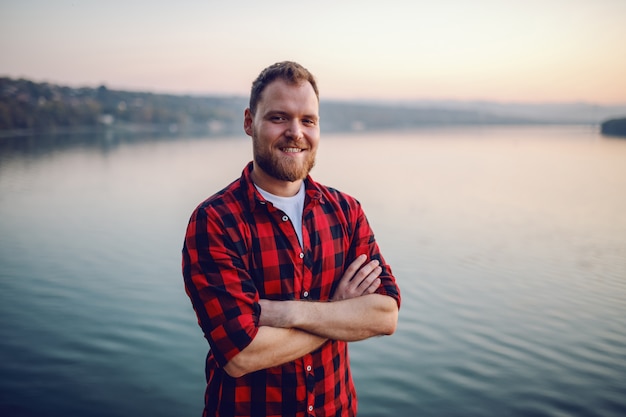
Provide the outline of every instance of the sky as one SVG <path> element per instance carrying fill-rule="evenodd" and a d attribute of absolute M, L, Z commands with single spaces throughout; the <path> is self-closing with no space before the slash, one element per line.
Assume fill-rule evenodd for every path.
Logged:
<path fill-rule="evenodd" d="M 0 76 L 20 77 L 72 86 L 106 86 L 111 89 L 189 94 L 248 95 L 251 82 L 263 68 L 279 60 L 297 60 L 317 76 L 322 98 L 384 100 L 446 100 L 544 103 L 579 102 L 609 104 L 626 104 L 626 0 L 383 0 L 321 0 L 305 2 L 270 0 L 177 0 L 0 0 Z"/>

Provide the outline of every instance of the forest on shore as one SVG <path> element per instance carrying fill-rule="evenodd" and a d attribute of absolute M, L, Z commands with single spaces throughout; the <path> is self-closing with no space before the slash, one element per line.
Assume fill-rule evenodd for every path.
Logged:
<path fill-rule="evenodd" d="M 243 112 L 247 105 L 247 97 L 237 96 L 182 95 L 127 91 L 110 89 L 103 85 L 96 87 L 69 87 L 46 82 L 0 77 L 0 137 L 20 134 L 60 132 L 78 129 L 138 132 L 147 131 L 151 132 L 221 134 L 241 133 Z M 611 115 L 624 112 L 621 107 L 605 107 L 578 103 L 558 105 L 533 105 L 478 102 L 472 103 L 446 102 L 406 102 L 402 103 L 322 100 L 319 109 L 324 131 L 354 131 L 378 129 L 402 129 L 422 126 L 445 125 L 574 123 L 588 123 L 599 124 Z"/>
<path fill-rule="evenodd" d="M 164 126 L 168 128 L 197 124 L 208 126 L 214 121 L 226 125 L 240 120 L 242 99 L 234 97 L 201 97 L 112 90 L 103 85 L 96 88 L 75 88 L 47 83 L 39 83 L 24 79 L 14 79 L 3 77 L 0 81 L 0 130 L 20 130 L 51 131 L 57 129 L 77 127 L 144 126 Z"/>

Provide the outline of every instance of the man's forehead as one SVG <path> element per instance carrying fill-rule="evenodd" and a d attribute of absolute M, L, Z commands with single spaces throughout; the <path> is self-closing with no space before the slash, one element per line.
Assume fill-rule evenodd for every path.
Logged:
<path fill-rule="evenodd" d="M 317 113 L 319 108 L 319 102 L 314 89 L 310 82 L 305 80 L 298 83 L 291 83 L 281 79 L 277 79 L 266 86 L 260 96 L 259 105 L 265 107 L 269 106 L 274 107 L 280 103 L 286 105 L 290 104 L 307 105 Z"/>

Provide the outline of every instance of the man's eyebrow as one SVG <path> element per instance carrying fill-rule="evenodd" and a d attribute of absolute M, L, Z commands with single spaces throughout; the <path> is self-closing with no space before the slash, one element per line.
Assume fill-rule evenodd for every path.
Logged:
<path fill-rule="evenodd" d="M 288 111 L 275 109 L 274 110 L 270 109 L 264 113 L 264 116 L 269 116 L 278 115 L 287 116 L 291 117 L 292 113 Z M 319 119 L 319 115 L 314 113 L 309 113 L 311 114 L 306 114 L 302 115 L 303 118 L 314 119 Z"/>
<path fill-rule="evenodd" d="M 274 115 L 288 115 L 289 113 L 287 111 L 275 109 L 268 109 L 264 114 L 265 116 Z"/>

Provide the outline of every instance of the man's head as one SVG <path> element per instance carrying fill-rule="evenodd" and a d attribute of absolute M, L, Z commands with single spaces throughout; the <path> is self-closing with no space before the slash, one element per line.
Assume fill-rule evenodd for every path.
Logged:
<path fill-rule="evenodd" d="M 256 184 L 270 193 L 287 196 L 295 194 L 300 185 L 300 181 L 306 177 L 314 165 L 320 133 L 319 124 L 319 102 L 317 88 L 314 78 L 306 69 L 295 63 L 283 62 L 271 66 L 264 70 L 253 84 L 249 108 L 245 110 L 244 129 L 247 134 L 252 137 L 253 145 L 254 165 L 252 173 L 253 179 Z"/>
<path fill-rule="evenodd" d="M 252 85 L 249 103 L 249 109 L 254 115 L 259 101 L 265 88 L 271 83 L 276 80 L 282 80 L 288 84 L 297 85 L 306 82 L 310 83 L 319 101 L 319 93 L 315 78 L 308 70 L 296 62 L 288 61 L 282 61 L 274 64 L 264 69 L 254 81 Z"/>

